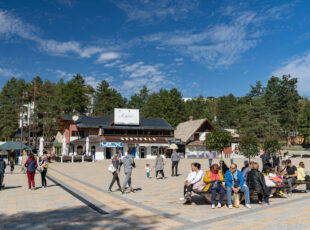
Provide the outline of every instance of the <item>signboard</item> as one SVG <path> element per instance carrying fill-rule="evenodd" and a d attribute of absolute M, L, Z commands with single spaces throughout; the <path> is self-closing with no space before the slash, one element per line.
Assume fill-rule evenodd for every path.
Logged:
<path fill-rule="evenodd" d="M 123 143 L 121 142 L 101 142 L 100 145 L 101 148 L 107 148 L 107 147 L 109 148 L 114 147 L 119 148 L 123 147 Z"/>
<path fill-rule="evenodd" d="M 123 109 L 115 108 L 114 111 L 114 124 L 117 125 L 139 125 L 139 110 L 137 109 Z"/>

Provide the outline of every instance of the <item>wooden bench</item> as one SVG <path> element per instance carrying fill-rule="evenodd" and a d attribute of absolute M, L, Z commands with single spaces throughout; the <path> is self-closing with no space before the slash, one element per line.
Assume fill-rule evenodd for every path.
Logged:
<path fill-rule="evenodd" d="M 300 185 L 310 184 L 310 181 L 297 180 L 292 186 L 293 191 L 295 189 Z"/>

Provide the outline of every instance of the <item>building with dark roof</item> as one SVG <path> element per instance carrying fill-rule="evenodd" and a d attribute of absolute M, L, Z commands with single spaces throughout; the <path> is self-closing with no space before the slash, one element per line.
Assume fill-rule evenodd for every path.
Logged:
<path fill-rule="evenodd" d="M 83 154 L 89 155 L 94 154 L 97 159 L 110 159 L 113 155 L 113 153 L 120 151 L 124 153 L 130 149 L 134 157 L 141 158 L 150 158 L 155 157 L 157 153 L 164 153 L 168 146 L 168 139 L 173 138 L 175 129 L 164 119 L 160 118 L 138 118 L 140 124 L 130 125 L 123 125 L 115 124 L 113 115 L 111 116 L 92 117 L 88 116 L 75 116 L 63 115 L 60 121 L 55 147 L 56 153 L 61 154 L 63 150 L 61 150 L 64 139 L 66 143 L 66 154 L 82 155 Z M 86 148 L 86 142 L 89 142 L 87 150 Z"/>

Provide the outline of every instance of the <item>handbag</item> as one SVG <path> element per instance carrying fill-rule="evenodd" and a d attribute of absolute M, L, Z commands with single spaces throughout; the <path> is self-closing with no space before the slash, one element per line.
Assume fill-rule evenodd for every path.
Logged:
<path fill-rule="evenodd" d="M 201 191 L 205 188 L 206 184 L 202 181 L 200 181 L 196 183 L 193 185 L 193 190 L 197 191 Z"/>
<path fill-rule="evenodd" d="M 108 172 L 109 171 L 112 173 L 114 173 L 116 170 L 113 165 L 114 164 L 110 164 L 108 168 Z"/>

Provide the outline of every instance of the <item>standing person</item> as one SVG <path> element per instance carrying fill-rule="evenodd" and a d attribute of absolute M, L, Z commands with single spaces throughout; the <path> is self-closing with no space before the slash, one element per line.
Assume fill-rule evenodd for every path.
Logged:
<path fill-rule="evenodd" d="M 210 152 L 208 157 L 209 165 L 210 170 L 212 165 L 213 159 L 215 156 L 216 155 L 215 152 Z"/>
<path fill-rule="evenodd" d="M 162 177 L 161 179 L 163 179 L 165 177 L 164 174 L 164 160 L 160 153 L 157 153 L 157 156 L 155 160 L 156 162 L 155 161 L 156 175 L 157 180 L 158 178 L 157 179 L 158 173 L 161 173 Z"/>
<path fill-rule="evenodd" d="M 265 154 L 264 150 L 261 150 L 260 157 L 262 160 L 262 165 L 264 166 L 266 162 L 267 158 L 266 154 Z"/>
<path fill-rule="evenodd" d="M 220 208 L 222 207 L 225 194 L 225 190 L 222 184 L 224 182 L 224 178 L 221 172 L 218 164 L 213 164 L 210 169 L 210 170 L 207 171 L 203 179 L 203 180 L 206 184 L 204 191 L 207 192 L 207 191 L 211 192 L 211 199 L 212 209 L 215 209 L 215 205 L 216 199 L 217 194 L 220 194 L 220 199 L 218 204 L 217 207 Z"/>
<path fill-rule="evenodd" d="M 273 162 L 272 166 L 273 168 L 277 168 L 279 166 L 280 162 L 280 153 L 279 152 L 274 155 L 272 157 Z"/>
<path fill-rule="evenodd" d="M 257 162 L 253 162 L 251 171 L 248 172 L 247 179 L 247 186 L 251 189 L 258 191 L 259 204 L 262 204 L 262 206 L 266 206 L 269 205 L 269 197 L 271 192 L 269 188 L 267 187 L 264 176 L 259 170 L 259 166 Z"/>
<path fill-rule="evenodd" d="M 239 192 L 245 193 L 244 194 L 246 207 L 250 209 L 251 207 L 250 203 L 250 199 L 249 188 L 245 186 L 244 185 L 244 181 L 243 176 L 241 171 L 237 170 L 237 166 L 236 164 L 232 164 L 230 167 L 230 170 L 226 172 L 225 177 L 225 187 L 226 185 L 227 200 L 228 206 L 231 210 L 232 206 L 232 202 L 231 197 L 232 192 L 238 193 Z"/>
<path fill-rule="evenodd" d="M 47 186 L 46 177 L 48 166 L 48 161 L 46 156 L 42 156 L 42 160 L 40 164 L 41 179 L 42 187 L 42 188 L 46 188 Z"/>
<path fill-rule="evenodd" d="M 9 161 L 10 167 L 10 171 L 12 175 L 13 173 L 15 164 L 14 159 L 13 157 L 10 157 L 10 163 Z"/>
<path fill-rule="evenodd" d="M 2 189 L 3 183 L 5 171 L 6 165 L 5 161 L 3 159 L 2 155 L 0 155 L 0 192 Z"/>
<path fill-rule="evenodd" d="M 178 165 L 180 160 L 180 156 L 179 153 L 177 153 L 176 149 L 173 149 L 173 152 L 171 156 L 172 166 L 172 176 L 178 176 Z"/>
<path fill-rule="evenodd" d="M 127 155 L 122 158 L 120 163 L 124 165 L 124 169 L 125 177 L 123 184 L 123 188 L 121 189 L 121 193 L 124 194 L 124 189 L 125 189 L 127 184 L 128 184 L 131 192 L 135 192 L 131 185 L 131 177 L 133 168 L 135 168 L 135 164 L 134 160 L 132 156 L 131 150 L 128 150 L 128 151 Z"/>
<path fill-rule="evenodd" d="M 292 165 L 292 163 L 290 159 L 288 159 L 287 161 L 286 159 L 287 173 L 283 179 L 283 183 L 288 185 L 289 187 L 288 192 L 288 196 L 291 196 L 292 194 L 292 187 L 295 183 L 297 179 L 298 173 L 296 166 Z M 285 192 L 286 195 L 287 191 L 287 189 Z"/>
<path fill-rule="evenodd" d="M 119 178 L 120 166 L 119 155 L 117 152 L 115 155 L 114 153 L 112 160 L 112 164 L 115 170 L 112 174 L 113 174 L 113 177 L 108 190 L 110 192 L 112 192 L 112 190 L 111 190 L 115 182 L 116 181 L 120 191 L 121 191 L 121 187 Z"/>
<path fill-rule="evenodd" d="M 146 164 L 145 171 L 146 169 L 147 178 L 150 179 L 150 173 L 151 169 L 150 164 Z"/>
<path fill-rule="evenodd" d="M 26 171 L 26 170 L 25 166 L 24 166 L 27 161 L 28 157 L 27 158 L 27 153 L 23 150 L 22 154 L 21 169 L 21 173 L 22 171 L 25 175 Z"/>
<path fill-rule="evenodd" d="M 27 169 L 27 173 L 29 189 L 35 189 L 35 173 L 37 166 L 38 168 L 37 161 L 35 159 L 33 154 L 30 154 L 29 158 L 28 159 L 24 165 Z M 31 186 L 32 184 L 32 188 Z"/>
<path fill-rule="evenodd" d="M 236 147 L 235 150 L 232 151 L 230 155 L 230 161 L 232 165 L 234 163 L 235 153 L 237 153 L 238 149 Z"/>

